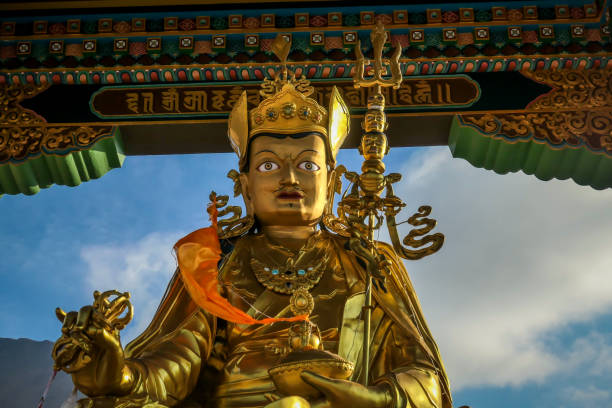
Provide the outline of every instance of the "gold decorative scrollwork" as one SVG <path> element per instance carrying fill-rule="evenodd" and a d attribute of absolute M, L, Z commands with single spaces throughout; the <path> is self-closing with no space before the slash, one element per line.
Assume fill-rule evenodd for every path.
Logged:
<path fill-rule="evenodd" d="M 24 127 L 14 126 L 0 127 L 0 164 L 7 162 L 19 162 L 42 153 L 64 155 L 76 150 L 83 150 L 100 140 L 113 134 L 113 126 L 64 126 L 42 125 Z"/>
<path fill-rule="evenodd" d="M 76 150 L 82 150 L 89 147 L 94 143 L 105 137 L 111 136 L 113 132 L 113 126 L 60 126 L 47 124 L 44 118 L 32 110 L 23 108 L 19 103 L 23 100 L 35 96 L 48 88 L 50 84 L 33 84 L 19 85 L 17 84 L 0 86 L 0 164 L 8 162 L 19 162 L 42 153 L 64 155 Z"/>
<path fill-rule="evenodd" d="M 593 151 L 603 151 L 608 154 L 612 154 L 611 132 L 612 128 L 612 109 L 588 111 L 584 110 L 509 114 L 482 114 L 462 115 L 461 119 L 464 123 L 473 125 L 494 138 L 502 138 L 506 140 L 515 141 L 531 139 L 542 142 L 546 142 L 553 147 L 560 148 L 564 146 L 579 147 L 586 145 Z"/>
<path fill-rule="evenodd" d="M 48 88 L 50 84 L 42 84 L 38 85 L 32 84 L 20 85 L 14 84 L 12 85 L 4 85 L 0 86 L 0 126 L 26 126 L 45 122 L 44 118 L 33 111 L 24 108 L 19 105 L 20 101 L 30 98 L 42 92 Z"/>
<path fill-rule="evenodd" d="M 535 100 L 528 106 L 529 110 L 577 109 L 584 110 L 599 108 L 610 108 L 612 104 L 612 67 L 603 69 L 590 69 L 582 71 L 572 70 L 556 70 L 522 71 L 523 75 L 533 80 L 553 87 L 552 91 Z"/>
<path fill-rule="evenodd" d="M 244 234 L 250 230 L 254 224 L 254 217 L 248 209 L 246 217 L 242 217 L 242 208 L 239 206 L 228 206 L 229 196 L 225 195 L 218 196 L 213 190 L 209 197 L 210 201 L 214 203 L 219 211 L 218 213 L 217 230 L 220 239 L 227 239 L 240 236 Z M 241 194 L 241 186 L 238 171 L 231 169 L 227 176 L 234 181 L 234 185 L 233 192 L 235 197 Z M 231 213 L 232 214 L 229 218 L 221 219 Z"/>
<path fill-rule="evenodd" d="M 416 260 L 432 254 L 438 251 L 442 246 L 444 242 L 444 235 L 440 233 L 435 233 L 427 236 L 436 226 L 436 220 L 426 217 L 430 215 L 432 208 L 429 206 L 420 206 L 418 212 L 414 214 L 408 219 L 408 223 L 416 227 L 423 226 L 411 230 L 407 236 L 402 240 L 403 244 L 416 249 L 408 249 L 399 244 L 399 237 L 397 233 L 395 217 L 387 214 L 387 223 L 394 249 L 405 259 Z"/>

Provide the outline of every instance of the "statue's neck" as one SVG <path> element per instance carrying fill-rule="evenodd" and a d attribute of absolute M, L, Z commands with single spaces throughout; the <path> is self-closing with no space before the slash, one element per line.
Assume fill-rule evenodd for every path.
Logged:
<path fill-rule="evenodd" d="M 264 234 L 269 241 L 295 251 L 299 250 L 316 231 L 315 226 L 264 226 L 262 229 Z"/>

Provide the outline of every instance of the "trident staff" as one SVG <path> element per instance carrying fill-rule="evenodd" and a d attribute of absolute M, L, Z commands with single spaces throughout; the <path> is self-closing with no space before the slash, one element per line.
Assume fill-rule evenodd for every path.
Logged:
<path fill-rule="evenodd" d="M 359 41 L 356 48 L 357 61 L 354 78 L 354 87 L 374 88 L 367 102 L 368 109 L 362 124 L 363 133 L 359 150 L 364 159 L 361 169 L 363 173 L 348 172 L 343 168 L 338 168 L 336 176 L 338 183 L 342 174 L 353 185 L 349 193 L 344 195 L 338 204 L 337 217 L 328 217 L 326 224 L 336 232 L 350 237 L 349 243 L 352 250 L 367 263 L 367 270 L 365 298 L 363 310 L 364 332 L 362 354 L 363 367 L 362 380 L 364 385 L 368 385 L 369 369 L 373 279 L 384 283 L 388 261 L 378 253 L 374 237 L 374 231 L 380 228 L 385 217 L 394 249 L 402 258 L 415 260 L 437 252 L 443 244 L 444 237 L 441 233 L 426 235 L 435 227 L 436 221 L 427 217 L 431 211 L 431 207 L 423 206 L 407 221 L 414 226 L 425 225 L 413 230 L 400 242 L 395 217 L 405 205 L 400 198 L 395 196 L 392 185 L 401 179 L 401 174 L 394 173 L 384 176 L 385 166 L 382 160 L 389 150 L 388 142 L 385 132 L 388 126 L 384 111 L 385 103 L 382 87 L 400 88 L 402 76 L 399 60 L 401 53 L 401 46 L 397 45 L 391 58 L 383 58 L 383 48 L 388 36 L 380 22 L 370 34 L 374 57 L 373 61 L 366 59 L 361 50 L 361 45 Z M 386 188 L 386 193 L 383 198 L 381 194 Z M 387 68 L 391 75 L 386 77 Z M 415 250 L 403 246 L 408 245 Z"/>

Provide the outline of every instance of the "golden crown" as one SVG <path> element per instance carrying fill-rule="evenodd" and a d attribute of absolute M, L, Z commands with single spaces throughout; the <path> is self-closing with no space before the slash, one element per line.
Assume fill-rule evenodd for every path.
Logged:
<path fill-rule="evenodd" d="M 315 132 L 321 134 L 325 141 L 328 154 L 328 160 L 332 167 L 335 163 L 335 158 L 349 131 L 350 115 L 348 108 L 336 87 L 332 90 L 329 106 L 327 110 L 309 96 L 314 93 L 314 89 L 306 78 L 296 78 L 295 73 L 288 71 L 286 61 L 291 44 L 282 36 L 278 36 L 272 45 L 272 51 L 280 58 L 282 65 L 281 71 L 277 72 L 274 79 L 264 79 L 260 93 L 265 99 L 256 107 L 248 111 L 246 90 L 241 96 L 234 106 L 229 118 L 228 135 L 232 147 L 240 159 L 240 169 L 244 170 L 247 160 L 247 150 L 249 142 L 257 135 L 266 134 L 292 134 L 308 132 Z"/>

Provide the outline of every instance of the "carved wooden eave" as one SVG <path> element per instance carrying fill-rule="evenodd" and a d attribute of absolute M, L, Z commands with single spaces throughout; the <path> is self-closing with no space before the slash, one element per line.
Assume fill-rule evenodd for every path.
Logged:
<path fill-rule="evenodd" d="M 579 184 L 601 189 L 612 187 L 612 68 L 580 71 L 571 70 L 524 72 L 525 76 L 552 87 L 552 91 L 536 99 L 523 112 L 463 114 L 458 116 L 452 127 L 449 145 L 454 156 L 464 158 L 477 167 L 483 167 L 500 173 L 515 172 L 521 170 L 528 174 L 533 174 L 542 180 L 571 178 Z"/>
<path fill-rule="evenodd" d="M 94 125 L 49 124 L 38 114 L 21 106 L 19 102 L 32 97 L 48 88 L 49 84 L 37 85 L 13 85 L 0 87 L 0 193 L 16 194 L 21 193 L 29 195 L 39 192 L 40 188 L 45 188 L 54 184 L 70 186 L 78 186 L 81 182 L 101 177 L 110 169 L 120 167 L 124 159 L 119 131 L 110 124 Z"/>
<path fill-rule="evenodd" d="M 400 90 L 388 91 L 389 141 L 394 146 L 450 145 L 453 154 L 479 166 L 502 173 L 520 170 L 544 179 L 570 177 L 582 184 L 600 188 L 612 187 L 610 139 L 610 86 L 600 78 L 609 78 L 612 65 L 609 6 L 605 0 L 531 3 L 516 1 L 506 3 L 479 1 L 458 4 L 438 1 L 405 5 L 399 2 L 309 1 L 296 10 L 294 2 L 276 1 L 255 4 L 238 0 L 230 3 L 213 0 L 181 0 L 169 6 L 158 0 L 96 0 L 88 2 L 60 1 L 0 2 L 0 109 L 4 109 L 0 121 L 0 193 L 33 193 L 52 184 L 76 185 L 121 165 L 124 155 L 217 152 L 231 151 L 226 139 L 226 119 L 236 97 L 246 88 L 251 105 L 258 102 L 257 84 L 279 67 L 269 45 L 278 33 L 292 38 L 289 66 L 312 80 L 323 104 L 334 84 L 340 88 L 350 107 L 354 123 L 346 147 L 356 147 L 367 91 L 351 89 L 355 57 L 354 46 L 360 38 L 366 56 L 370 51 L 369 32 L 376 21 L 384 22 L 390 41 L 403 47 L 400 65 L 405 80 Z"/>

